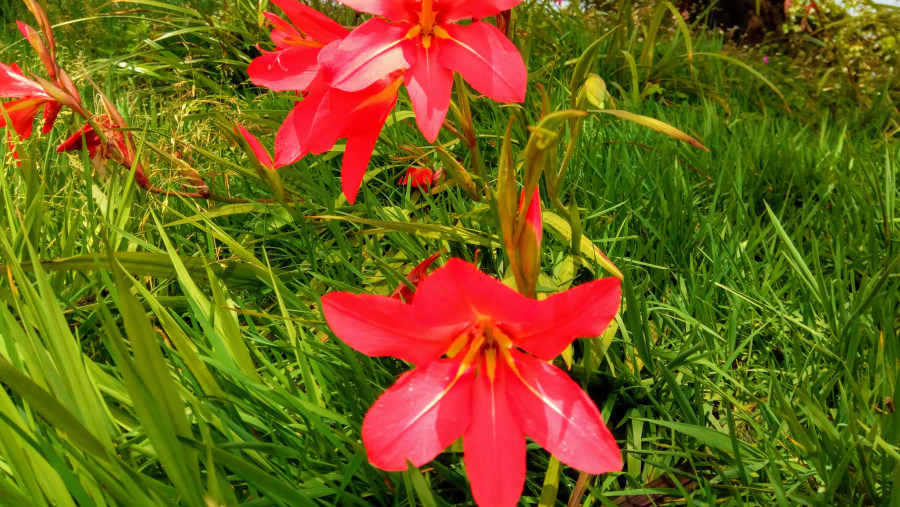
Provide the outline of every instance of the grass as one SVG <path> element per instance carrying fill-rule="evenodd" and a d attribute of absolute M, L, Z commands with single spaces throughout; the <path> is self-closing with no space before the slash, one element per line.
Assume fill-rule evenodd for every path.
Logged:
<path fill-rule="evenodd" d="M 419 260 L 442 248 L 500 276 L 505 268 L 489 209 L 457 188 L 426 196 L 394 183 L 409 164 L 403 145 L 427 147 L 404 113 L 405 101 L 384 134 L 356 206 L 340 199 L 336 154 L 306 158 L 281 172 L 288 192 L 306 199 L 297 205 L 208 203 L 149 195 L 113 166 L 102 179 L 84 155 L 57 156 L 53 147 L 80 124 L 67 115 L 52 133 L 22 144 L 23 164 L 4 162 L 0 179 L 0 258 L 5 266 L 0 290 L 0 505 L 471 505 L 461 454 L 452 449 L 418 472 L 384 473 L 367 464 L 358 433 L 365 411 L 408 365 L 359 355 L 331 336 L 318 310 L 319 297 L 332 289 L 388 293 Z M 900 418 L 893 405 L 900 377 L 900 252 L 897 217 L 898 145 L 883 139 L 884 113 L 809 111 L 802 87 L 768 75 L 791 109 L 766 82 L 720 58 L 695 57 L 692 77 L 683 38 L 659 36 L 650 73 L 632 73 L 622 50 L 639 60 L 642 48 L 624 27 L 624 37 L 610 40 L 596 66 L 622 109 L 664 120 L 701 140 L 709 154 L 608 115 L 589 118 L 565 184 L 581 208 L 583 233 L 625 272 L 624 310 L 604 339 L 578 340 L 569 372 L 597 401 L 625 452 L 625 470 L 585 481 L 530 443 L 524 505 L 613 505 L 624 501 L 660 504 L 897 505 L 900 501 Z M 116 102 L 143 140 L 179 153 L 221 193 L 250 198 L 272 197 L 227 136 L 235 119 L 254 129 L 268 146 L 291 100 L 242 83 L 240 63 L 264 37 L 249 1 L 229 1 L 227 13 L 198 0 L 174 4 L 184 11 L 137 2 L 135 6 L 167 13 L 119 10 L 130 22 L 94 16 L 112 7 L 78 7 L 89 20 L 58 29 L 72 75 L 85 70 Z M 555 110 L 567 107 L 570 61 L 603 32 L 592 22 L 531 4 L 517 14 L 520 47 Z M 551 292 L 603 274 L 570 250 L 567 236 L 550 234 L 546 242 L 540 290 Z M 498 141 L 514 108 L 474 101 L 487 166 L 495 167 Z M 6 15 L 0 61 L 39 69 L 11 28 L 12 16 L 29 19 L 17 5 Z M 174 165 L 158 161 L 150 166 L 153 181 L 175 189 L 185 180 Z M 722 41 L 698 34 L 690 51 L 718 54 Z M 533 88 L 521 114 L 534 123 L 538 93 Z M 439 140 L 460 157 L 466 154 L 444 133 Z M 523 147 L 526 133 L 517 126 L 513 141 Z M 55 21 L 75 11 L 62 2 Z"/>

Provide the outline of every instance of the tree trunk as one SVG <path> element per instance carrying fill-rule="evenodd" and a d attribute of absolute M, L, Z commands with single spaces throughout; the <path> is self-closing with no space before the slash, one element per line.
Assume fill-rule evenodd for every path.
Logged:
<path fill-rule="evenodd" d="M 717 2 L 710 0 L 681 0 L 678 5 L 680 10 L 691 18 L 701 15 L 711 4 L 716 3 L 709 12 L 707 20 L 709 25 L 721 27 L 729 37 L 737 41 L 751 43 L 760 43 L 768 32 L 777 36 L 782 34 L 782 29 L 785 18 L 785 0 L 761 0 L 758 14 L 756 7 L 757 0 L 721 0 Z"/>

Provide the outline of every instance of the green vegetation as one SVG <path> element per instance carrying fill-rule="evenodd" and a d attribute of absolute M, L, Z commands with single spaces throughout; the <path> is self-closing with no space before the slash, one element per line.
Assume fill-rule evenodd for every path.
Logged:
<path fill-rule="evenodd" d="M 293 98 L 247 84 L 243 68 L 267 39 L 256 0 L 129 1 L 60 3 L 48 12 L 57 29 L 62 61 L 91 102 L 88 74 L 128 118 L 154 184 L 179 191 L 195 169 L 217 193 L 255 201 L 228 204 L 146 194 L 117 166 L 94 172 L 87 155 L 58 155 L 55 146 L 82 125 L 66 112 L 54 131 L 19 145 L 20 166 L 0 142 L 0 275 L 0 505 L 470 505 L 462 454 L 451 449 L 422 470 L 388 474 L 369 465 L 358 437 L 363 416 L 380 392 L 409 367 L 398 360 L 365 358 L 331 336 L 318 310 L 319 296 L 334 289 L 388 294 L 419 261 L 442 248 L 502 277 L 505 267 L 489 208 L 453 185 L 427 195 L 395 183 L 410 165 L 441 165 L 415 128 L 403 100 L 383 134 L 356 206 L 340 197 L 337 151 L 280 170 L 287 194 L 304 200 L 285 204 L 254 202 L 274 198 L 230 133 L 235 120 L 253 130 L 268 147 Z M 888 76 L 877 99 L 857 100 L 846 87 L 840 99 L 817 107 L 817 81 L 796 80 L 789 60 L 772 68 L 754 63 L 710 32 L 688 33 L 666 7 L 637 25 L 626 11 L 608 16 L 555 10 L 549 2 L 528 2 L 514 12 L 515 39 L 531 72 L 528 103 L 504 108 L 472 96 L 483 155 L 493 173 L 509 115 L 519 117 L 512 139 L 521 148 L 540 111 L 540 82 L 554 111 L 568 108 L 571 65 L 592 41 L 622 22 L 599 50 L 595 65 L 618 108 L 663 120 L 700 140 L 709 153 L 608 115 L 591 116 L 570 165 L 563 195 L 582 209 L 582 235 L 604 251 L 624 274 L 624 310 L 604 338 L 576 342 L 569 372 L 596 400 L 625 453 L 625 471 L 579 481 L 579 475 L 530 445 L 524 505 L 612 505 L 622 497 L 661 504 L 900 505 L 900 417 L 894 402 L 900 384 L 900 217 L 895 105 Z M 548 223 L 558 211 L 545 203 L 547 235 L 540 292 L 552 292 L 605 274 L 593 262 L 572 253 L 570 229 Z M 39 64 L 15 29 L 15 18 L 31 22 L 26 9 L 14 2 L 3 10 L 0 61 L 37 71 Z M 446 132 L 438 140 L 461 159 L 467 152 Z M 353 13 L 313 1 L 342 21 L 353 23 Z M 178 153 L 179 163 L 156 152 Z"/>

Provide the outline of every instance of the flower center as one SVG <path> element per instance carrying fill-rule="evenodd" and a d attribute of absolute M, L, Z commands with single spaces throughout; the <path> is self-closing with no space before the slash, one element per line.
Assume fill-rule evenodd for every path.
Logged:
<path fill-rule="evenodd" d="M 406 37 L 411 39 L 419 36 L 425 49 L 429 49 L 432 41 L 432 37 L 445 38 L 449 38 L 449 33 L 436 23 L 436 12 L 433 8 L 433 0 L 422 0 L 421 9 L 418 14 L 419 18 L 419 22 L 407 33 Z"/>
<path fill-rule="evenodd" d="M 446 356 L 452 358 L 465 351 L 465 354 L 460 365 L 460 373 L 472 365 L 484 360 L 484 366 L 489 377 L 493 380 L 496 369 L 498 356 L 508 362 L 512 361 L 510 351 L 513 347 L 512 339 L 505 333 L 501 327 L 492 322 L 487 318 L 482 318 L 459 336 L 451 345 L 446 352 Z"/>

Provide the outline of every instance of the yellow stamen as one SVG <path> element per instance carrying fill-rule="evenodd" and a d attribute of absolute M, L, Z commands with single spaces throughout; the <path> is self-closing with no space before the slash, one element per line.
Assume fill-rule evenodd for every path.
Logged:
<path fill-rule="evenodd" d="M 483 345 L 485 340 L 483 335 L 479 333 L 471 343 L 470 347 L 460 365 L 458 375 L 460 375 L 473 364 Z"/>
<path fill-rule="evenodd" d="M 451 38 L 450 34 L 444 29 L 438 25 L 433 25 L 432 32 L 435 37 L 447 39 Z"/>
<path fill-rule="evenodd" d="M 469 330 L 467 330 L 463 333 L 456 339 L 454 341 L 446 352 L 446 356 L 449 358 L 456 356 L 465 346 L 468 342 L 470 337 Z"/>
<path fill-rule="evenodd" d="M 506 349 L 512 348 L 512 339 L 507 335 L 503 332 L 501 328 L 492 325 L 491 330 L 491 336 L 501 348 Z"/>
<path fill-rule="evenodd" d="M 487 374 L 491 381 L 493 381 L 495 376 L 496 369 L 497 363 L 496 359 L 497 351 L 495 348 L 491 347 L 484 351 Z"/>

